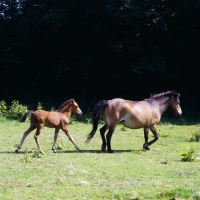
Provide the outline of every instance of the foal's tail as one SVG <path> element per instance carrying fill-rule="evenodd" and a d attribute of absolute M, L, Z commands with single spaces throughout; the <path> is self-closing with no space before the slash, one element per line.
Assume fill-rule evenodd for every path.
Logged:
<path fill-rule="evenodd" d="M 34 113 L 34 111 L 30 110 L 28 111 L 27 111 L 21 119 L 19 119 L 20 122 L 24 122 L 27 118 L 28 116 Z"/>
<path fill-rule="evenodd" d="M 103 100 L 101 101 L 96 104 L 92 113 L 92 118 L 93 128 L 91 132 L 88 136 L 86 142 L 86 143 L 90 143 L 88 142 L 92 139 L 96 132 L 98 127 L 98 122 L 100 117 L 101 111 L 103 111 L 108 104 L 106 100 Z"/>

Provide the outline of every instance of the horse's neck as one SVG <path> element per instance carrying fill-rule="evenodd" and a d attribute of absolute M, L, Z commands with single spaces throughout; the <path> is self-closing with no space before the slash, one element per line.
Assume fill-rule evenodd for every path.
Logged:
<path fill-rule="evenodd" d="M 166 110 L 167 110 L 169 106 L 169 102 L 167 101 L 170 99 L 163 99 L 159 101 L 158 102 L 161 116 Z"/>

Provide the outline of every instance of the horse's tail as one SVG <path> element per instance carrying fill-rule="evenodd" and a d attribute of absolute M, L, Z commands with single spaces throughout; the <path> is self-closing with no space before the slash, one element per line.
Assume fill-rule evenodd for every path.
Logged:
<path fill-rule="evenodd" d="M 108 104 L 106 100 L 103 100 L 101 101 L 96 104 L 92 113 L 92 118 L 93 128 L 91 132 L 90 133 L 87 138 L 86 143 L 90 143 L 88 142 L 92 139 L 96 132 L 98 127 L 98 122 L 100 117 L 101 111 L 103 111 Z"/>
<path fill-rule="evenodd" d="M 28 116 L 34 113 L 34 111 L 30 110 L 28 111 L 27 111 L 21 119 L 19 119 L 20 122 L 24 122 L 27 118 Z"/>

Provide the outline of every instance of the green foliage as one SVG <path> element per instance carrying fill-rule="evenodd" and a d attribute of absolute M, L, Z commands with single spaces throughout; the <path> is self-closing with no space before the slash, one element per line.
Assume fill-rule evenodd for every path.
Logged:
<path fill-rule="evenodd" d="M 123 131 L 127 131 L 127 128 L 125 126 L 121 126 L 123 127 L 119 130 Z"/>
<path fill-rule="evenodd" d="M 159 129 L 158 130 L 159 137 L 164 137 L 162 138 L 168 137 L 168 135 Z"/>
<path fill-rule="evenodd" d="M 41 156 L 45 154 L 44 153 L 41 149 L 41 151 L 35 150 L 33 151 L 32 152 L 32 157 L 35 158 L 40 158 L 43 157 Z"/>
<path fill-rule="evenodd" d="M 27 149 L 26 147 L 24 156 L 21 160 L 21 162 L 26 163 L 31 163 L 32 161 L 29 155 L 28 154 Z"/>
<path fill-rule="evenodd" d="M 13 100 L 9 109 L 9 116 L 7 116 L 11 119 L 18 119 L 22 117 L 27 110 L 28 107 L 24 105 L 19 104 L 19 101 L 15 100 Z"/>
<path fill-rule="evenodd" d="M 181 161 L 186 162 L 195 162 L 200 160 L 199 157 L 195 157 L 193 154 L 195 153 L 197 149 L 196 149 L 192 147 L 188 147 L 188 151 L 186 152 L 179 152 L 179 153 L 183 158 L 182 157 Z"/>
<path fill-rule="evenodd" d="M 8 112 L 6 103 L 3 99 L 1 102 L 0 100 L 0 116 L 3 117 L 7 117 L 8 116 Z"/>
<path fill-rule="evenodd" d="M 192 132 L 191 136 L 189 140 L 191 142 L 200 142 L 200 131 L 199 130 L 197 131 Z"/>
<path fill-rule="evenodd" d="M 63 142 L 62 141 L 58 141 L 56 145 L 56 150 L 63 150 L 64 148 Z"/>
<path fill-rule="evenodd" d="M 72 125 L 76 124 L 76 115 L 74 113 L 73 116 L 72 114 L 70 118 L 69 121 L 70 119 L 69 124 Z"/>
<path fill-rule="evenodd" d="M 37 110 L 42 110 L 43 109 L 42 102 L 38 102 L 37 106 Z"/>
<path fill-rule="evenodd" d="M 163 192 L 158 195 L 158 199 L 165 199 L 174 200 L 178 199 L 176 200 L 180 199 L 180 200 L 184 198 L 184 199 L 188 199 L 199 200 L 198 194 L 197 196 L 196 194 L 192 199 L 191 197 L 193 196 L 194 192 L 194 190 L 187 188 L 175 188 L 175 189 L 168 191 L 167 191 L 163 193 Z M 194 198 L 197 197 L 198 197 L 198 198 Z"/>

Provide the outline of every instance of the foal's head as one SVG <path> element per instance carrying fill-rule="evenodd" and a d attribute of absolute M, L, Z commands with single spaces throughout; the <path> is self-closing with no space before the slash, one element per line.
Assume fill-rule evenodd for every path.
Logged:
<path fill-rule="evenodd" d="M 74 99 L 71 99 L 67 101 L 62 104 L 57 111 L 60 112 L 66 112 L 71 111 L 72 113 L 79 114 L 80 114 L 81 116 L 82 112 L 78 105 Z"/>
<path fill-rule="evenodd" d="M 169 93 L 169 104 L 172 109 L 174 112 L 180 114 L 178 115 L 182 115 L 182 111 L 180 105 L 180 99 L 179 101 L 180 94 L 175 92 L 176 91 L 172 91 L 170 92 Z"/>
<path fill-rule="evenodd" d="M 80 114 L 81 116 L 82 112 L 78 105 L 75 101 L 75 100 L 72 99 L 71 102 L 72 107 L 72 111 L 73 113 Z"/>

